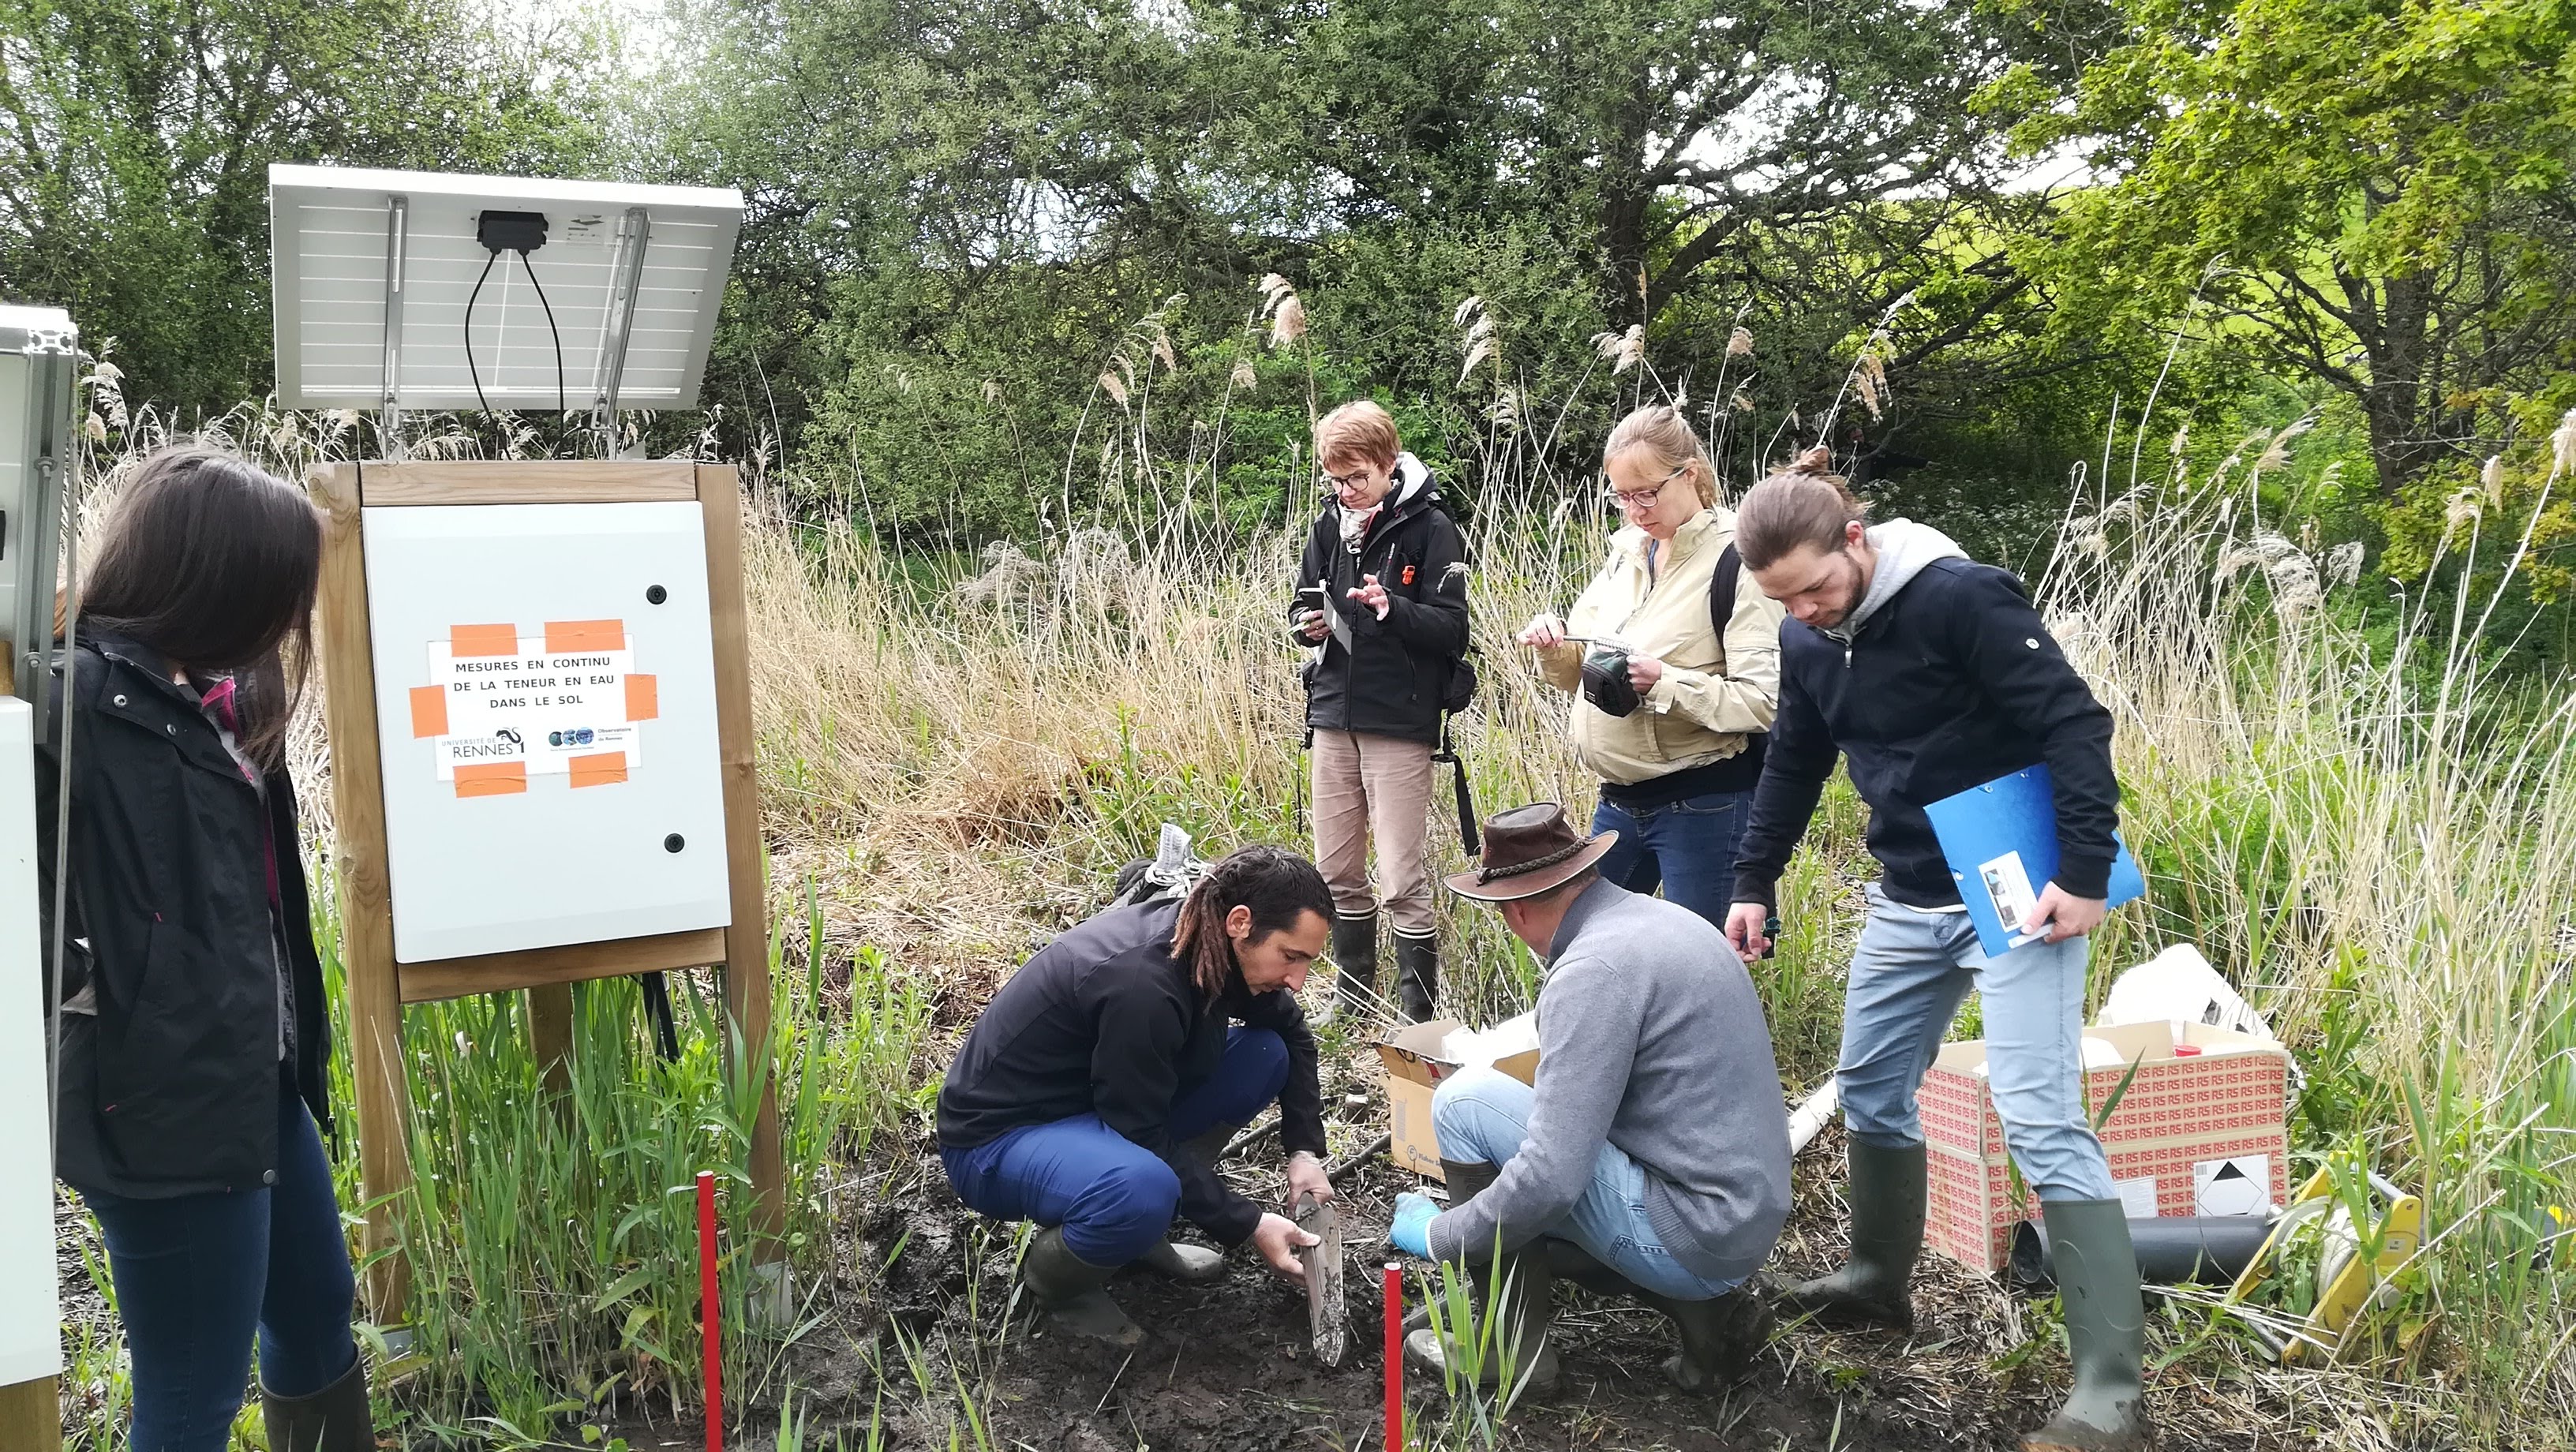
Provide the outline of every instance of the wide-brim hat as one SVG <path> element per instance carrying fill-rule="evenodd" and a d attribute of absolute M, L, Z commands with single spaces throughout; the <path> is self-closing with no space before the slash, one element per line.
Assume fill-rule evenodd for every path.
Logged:
<path fill-rule="evenodd" d="M 1558 803 L 1544 802 L 1514 808 L 1491 817 L 1483 825 L 1482 865 L 1477 870 L 1446 877 L 1447 887 L 1462 896 L 1487 903 L 1526 899 L 1552 891 L 1598 862 L 1618 842 L 1615 830 L 1586 838 L 1578 832 Z"/>

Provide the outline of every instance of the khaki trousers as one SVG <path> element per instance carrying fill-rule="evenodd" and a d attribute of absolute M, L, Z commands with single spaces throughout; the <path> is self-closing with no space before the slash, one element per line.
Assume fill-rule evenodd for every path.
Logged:
<path fill-rule="evenodd" d="M 1425 859 L 1428 814 L 1434 776 L 1431 745 L 1382 736 L 1317 730 L 1312 749 L 1313 819 L 1317 864 L 1331 890 L 1337 913 L 1345 917 L 1363 917 L 1378 909 L 1367 865 L 1372 836 L 1385 888 L 1384 909 L 1395 932 L 1415 938 L 1430 938 L 1437 931 L 1432 891 Z"/>

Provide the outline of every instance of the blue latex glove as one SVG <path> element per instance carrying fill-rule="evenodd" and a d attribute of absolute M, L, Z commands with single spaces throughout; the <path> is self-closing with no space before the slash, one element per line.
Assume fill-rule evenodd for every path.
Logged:
<path fill-rule="evenodd" d="M 1441 1212 L 1438 1204 L 1425 1194 L 1413 1191 L 1399 1195 L 1387 1239 L 1391 1245 L 1418 1258 L 1429 1259 L 1428 1232 L 1431 1222 Z"/>

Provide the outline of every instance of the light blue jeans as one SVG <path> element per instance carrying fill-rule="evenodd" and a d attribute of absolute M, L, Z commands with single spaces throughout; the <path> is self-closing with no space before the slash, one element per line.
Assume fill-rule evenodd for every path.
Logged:
<path fill-rule="evenodd" d="M 1569 1240 L 1639 1287 L 1678 1300 L 1712 1299 L 1733 1290 L 1739 1281 L 1710 1281 L 1684 1268 L 1663 1245 L 1646 1212 L 1646 1169 L 1606 1140 L 1600 1148 L 1590 1185 L 1563 1222 L 1544 1228 L 1542 1236 Z M 1455 1072 L 1435 1090 L 1432 1115 L 1435 1133 L 1443 1158 L 1504 1166 L 1522 1147 L 1536 1097 L 1531 1086 L 1492 1068 L 1470 1067 Z"/>
<path fill-rule="evenodd" d="M 2042 1201 L 2116 1198 L 2110 1170 L 2083 1103 L 2081 1041 L 2088 940 L 2080 937 L 2056 944 L 2031 943 L 1994 960 L 1985 956 L 1965 912 L 1936 913 L 1895 903 L 1874 882 L 1867 890 L 1869 912 L 1850 968 L 1838 1076 L 1847 1129 L 1855 1139 L 1882 1149 L 1909 1149 L 1923 1142 L 1916 1091 L 1969 989 L 1981 992 L 1990 1089 L 2010 1154 Z"/>

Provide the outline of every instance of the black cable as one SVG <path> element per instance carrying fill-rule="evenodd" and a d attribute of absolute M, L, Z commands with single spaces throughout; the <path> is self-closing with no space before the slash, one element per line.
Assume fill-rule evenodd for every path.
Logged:
<path fill-rule="evenodd" d="M 638 976 L 646 1013 L 655 1033 L 660 1054 L 665 1062 L 674 1062 L 680 1057 L 673 1007 L 664 973 L 652 972 Z"/>
<path fill-rule="evenodd" d="M 567 412 L 564 364 L 559 331 L 546 296 L 534 273 L 528 249 L 520 249 L 519 254 L 525 271 L 544 308 L 552 335 L 558 376 L 558 414 Z"/>
<path fill-rule="evenodd" d="M 474 305 L 494 263 L 499 255 L 497 251 L 487 255 L 486 265 L 470 293 L 464 316 L 464 348 L 465 358 L 481 410 L 489 417 L 493 414 L 486 399 L 472 355 L 471 321 Z"/>

